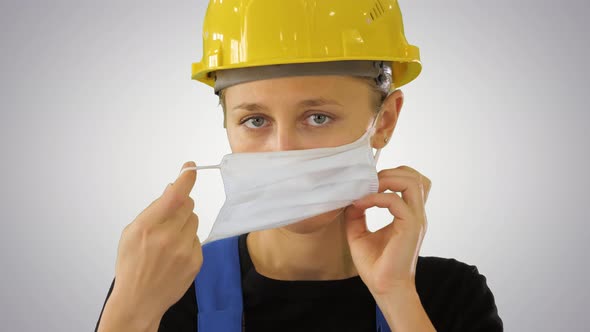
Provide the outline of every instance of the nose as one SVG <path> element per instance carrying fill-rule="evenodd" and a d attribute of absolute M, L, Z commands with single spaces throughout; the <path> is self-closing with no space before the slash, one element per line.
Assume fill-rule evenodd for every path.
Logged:
<path fill-rule="evenodd" d="M 282 151 L 302 149 L 300 139 L 297 133 L 296 128 L 284 126 L 285 127 L 278 126 L 276 130 L 273 138 L 271 138 L 272 143 L 271 143 L 273 151 Z"/>

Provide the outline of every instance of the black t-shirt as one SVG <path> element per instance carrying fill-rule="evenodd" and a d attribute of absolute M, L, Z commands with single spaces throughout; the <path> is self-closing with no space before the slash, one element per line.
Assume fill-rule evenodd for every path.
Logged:
<path fill-rule="evenodd" d="M 333 331 L 376 332 L 376 303 L 366 286 L 358 276 L 341 280 L 299 281 L 285 281 L 270 279 L 260 274 L 254 269 L 246 244 L 247 233 L 239 236 L 239 253 L 244 305 L 245 331 Z M 487 285 L 485 276 L 479 274 L 477 268 L 451 258 L 429 257 L 419 256 L 416 269 L 416 288 L 422 304 L 431 321 L 438 332 L 447 331 L 503 331 L 503 323 L 498 314 L 493 295 Z M 197 306 L 194 282 L 181 299 L 169 308 L 162 318 L 158 332 L 197 332 Z M 105 304 L 112 291 L 115 280 L 112 281 Z M 96 332 L 100 322 L 100 316 L 96 326 Z"/>

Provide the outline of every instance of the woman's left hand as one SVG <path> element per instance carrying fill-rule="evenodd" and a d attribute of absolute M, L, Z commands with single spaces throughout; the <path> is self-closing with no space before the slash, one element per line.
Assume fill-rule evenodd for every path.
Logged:
<path fill-rule="evenodd" d="M 430 180 L 412 168 L 405 166 L 401 166 L 396 168 L 383 170 L 378 173 L 379 183 L 378 193 L 370 194 L 358 200 L 346 208 L 344 217 L 348 242 L 354 264 L 361 278 L 375 297 L 387 296 L 401 289 L 415 291 L 415 271 L 420 248 L 427 229 L 427 220 L 425 212 L 425 204 L 431 185 Z M 394 218 L 394 221 L 376 232 L 369 231 L 366 224 L 365 209 L 376 206 L 382 208 L 387 208 Z M 384 193 L 388 189 L 394 192 Z M 396 192 L 402 192 L 400 196 Z"/>

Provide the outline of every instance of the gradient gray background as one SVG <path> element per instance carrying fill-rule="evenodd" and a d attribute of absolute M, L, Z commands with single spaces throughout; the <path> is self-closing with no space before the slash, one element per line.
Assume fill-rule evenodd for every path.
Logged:
<path fill-rule="evenodd" d="M 177 175 L 184 161 L 193 160 L 200 164 L 217 163 L 229 150 L 216 97 L 209 88 L 190 79 L 191 63 L 201 59 L 201 25 L 207 1 L 8 1 L 0 2 L 0 153 L 2 231 L 0 235 L 0 324 L 2 331 L 92 331 L 113 276 L 119 234 Z M 420 254 L 455 258 L 478 267 L 488 279 L 507 331 L 586 331 L 590 320 L 588 312 L 588 225 L 589 148 L 587 95 L 589 71 L 588 1 L 405 1 L 401 2 L 408 41 L 420 47 L 424 69 L 418 79 L 402 89 L 407 97 L 393 139 L 380 158 L 379 169 L 408 165 L 429 177 L 434 182 L 427 204 L 429 229 Z M 192 194 L 201 223 L 198 235 L 205 239 L 224 197 L 218 170 L 201 171 Z M 370 210 L 372 230 L 387 223 L 387 212 Z"/>

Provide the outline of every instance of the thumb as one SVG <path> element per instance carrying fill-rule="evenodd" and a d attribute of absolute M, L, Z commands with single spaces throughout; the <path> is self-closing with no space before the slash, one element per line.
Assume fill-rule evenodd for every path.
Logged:
<path fill-rule="evenodd" d="M 179 175 L 175 181 L 170 189 L 171 189 L 182 195 L 188 196 L 192 190 L 196 181 L 197 174 L 196 173 L 196 164 L 192 161 L 184 163 L 184 164 Z"/>
<path fill-rule="evenodd" d="M 354 204 L 350 204 L 345 210 L 344 214 L 345 230 L 347 235 L 347 239 L 349 243 L 350 243 L 359 238 L 364 236 L 365 234 L 369 232 L 366 223 L 365 209 L 358 208 Z"/>

